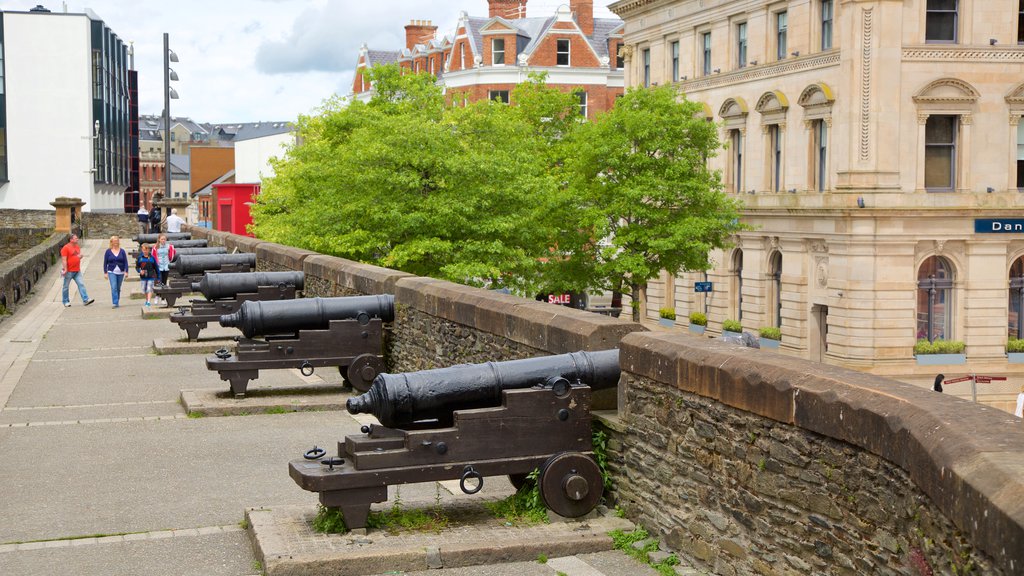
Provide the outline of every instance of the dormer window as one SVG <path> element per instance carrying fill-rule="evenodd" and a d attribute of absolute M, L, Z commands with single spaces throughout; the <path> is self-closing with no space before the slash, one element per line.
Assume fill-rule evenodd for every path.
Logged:
<path fill-rule="evenodd" d="M 556 39 L 556 64 L 559 66 L 570 66 L 570 39 Z"/>
<path fill-rule="evenodd" d="M 505 40 L 502 38 L 492 39 L 492 65 L 502 65 L 506 64 L 505 51 Z"/>

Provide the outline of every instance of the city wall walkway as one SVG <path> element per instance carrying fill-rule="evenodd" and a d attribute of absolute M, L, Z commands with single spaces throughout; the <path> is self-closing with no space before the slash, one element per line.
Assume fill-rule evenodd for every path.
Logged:
<path fill-rule="evenodd" d="M 0 575 L 96 574 L 243 575 L 261 572 L 242 524 L 244 509 L 256 506 L 316 506 L 316 495 L 299 489 L 287 475 L 287 461 L 318 443 L 323 446 L 359 429 L 359 422 L 341 412 L 302 412 L 226 417 L 188 418 L 178 400 L 181 389 L 226 389 L 216 373 L 206 370 L 200 355 L 156 356 L 152 351 L 153 339 L 180 339 L 180 328 L 164 319 L 142 319 L 141 301 L 128 298 L 137 283 L 125 283 L 120 308 L 115 310 L 99 265 L 107 242 L 87 240 L 83 246 L 85 283 L 96 303 L 85 308 L 72 284 L 71 308 L 61 306 L 61 279 L 56 266 L 39 282 L 33 299 L 0 325 L 0 490 Z M 433 575 L 478 574 L 555 575 L 642 575 L 655 573 L 617 552 L 562 558 L 545 565 L 531 562 L 429 572 Z M 297 372 L 275 371 L 262 374 L 260 383 L 276 385 L 303 384 Z M 415 485 L 402 494 L 404 498 L 435 497 L 435 485 Z"/>

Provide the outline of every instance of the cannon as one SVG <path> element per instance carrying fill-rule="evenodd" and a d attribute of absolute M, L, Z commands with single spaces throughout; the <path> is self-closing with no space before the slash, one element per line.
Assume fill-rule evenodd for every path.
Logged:
<path fill-rule="evenodd" d="M 175 250 L 175 256 L 184 255 L 213 254 L 227 254 L 227 249 L 223 247 L 207 247 L 207 240 L 184 240 L 173 242 Z M 137 258 L 139 253 L 139 248 L 131 251 L 132 258 Z M 191 252 L 195 250 L 202 250 L 199 252 Z"/>
<path fill-rule="evenodd" d="M 154 294 L 163 299 L 167 302 L 168 307 L 173 307 L 176 300 L 184 294 L 192 290 L 192 283 L 201 280 L 205 273 L 250 272 L 256 267 L 256 254 L 246 253 L 232 254 L 183 255 L 171 261 L 167 284 L 154 286 Z"/>
<path fill-rule="evenodd" d="M 244 302 L 251 301 L 289 300 L 296 298 L 296 293 L 304 288 L 304 272 L 253 272 L 251 273 L 222 273 L 205 275 L 199 282 L 192 282 L 191 291 L 202 293 L 206 300 L 192 299 L 189 306 L 180 306 L 178 312 L 171 314 L 170 320 L 186 332 L 188 340 L 197 340 L 201 330 L 207 327 L 209 322 L 218 322 L 221 316 L 237 312 Z"/>
<path fill-rule="evenodd" d="M 359 391 L 365 391 L 383 367 L 383 323 L 394 320 L 394 298 L 391 294 L 329 298 L 308 298 L 289 300 L 243 302 L 236 312 L 222 316 L 219 321 L 222 326 L 239 328 L 244 337 L 239 338 L 235 355 L 222 348 L 206 359 L 207 368 L 218 372 L 221 379 L 229 382 L 232 393 L 238 398 L 244 397 L 249 381 L 258 378 L 259 370 L 297 368 L 306 376 L 311 376 L 317 367 L 336 366 L 346 382 Z"/>
<path fill-rule="evenodd" d="M 142 234 L 136 235 L 132 238 L 136 243 L 140 244 L 144 243 L 155 244 L 161 235 L 165 235 L 169 242 L 184 240 L 191 240 L 191 233 L 169 233 L 159 234 L 153 233 L 151 234 Z"/>
<path fill-rule="evenodd" d="M 322 506 L 341 510 L 348 528 L 365 528 L 371 503 L 387 501 L 388 486 L 409 483 L 460 479 L 460 488 L 469 495 L 481 490 L 485 476 L 508 475 L 514 486 L 521 487 L 533 470 L 539 470 L 536 483 L 545 506 L 563 517 L 583 517 L 597 506 L 603 494 L 603 478 L 593 455 L 590 408 L 592 390 L 616 387 L 619 379 L 618 349 L 446 368 L 403 374 L 380 374 L 365 394 L 347 400 L 348 412 L 375 414 L 382 424 L 362 427 L 362 434 L 350 435 L 338 443 L 338 456 L 328 457 L 323 449 L 316 447 L 289 463 L 289 475 L 302 489 L 318 493 Z"/>

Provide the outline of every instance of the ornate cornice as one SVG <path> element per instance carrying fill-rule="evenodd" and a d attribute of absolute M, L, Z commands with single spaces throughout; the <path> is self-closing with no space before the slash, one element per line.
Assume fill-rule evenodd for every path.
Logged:
<path fill-rule="evenodd" d="M 931 45 L 919 47 L 905 47 L 902 51 L 902 57 L 904 61 L 951 61 L 974 62 L 1024 62 L 1024 51 L 1018 47 L 994 48 L 970 48 L 959 46 L 936 46 Z"/>
<path fill-rule="evenodd" d="M 838 50 L 825 53 L 785 60 L 780 62 L 756 66 L 749 66 L 737 71 L 710 76 L 706 76 L 678 83 L 679 87 L 685 92 L 689 92 L 724 86 L 744 83 L 749 81 L 838 65 L 840 61 Z"/>

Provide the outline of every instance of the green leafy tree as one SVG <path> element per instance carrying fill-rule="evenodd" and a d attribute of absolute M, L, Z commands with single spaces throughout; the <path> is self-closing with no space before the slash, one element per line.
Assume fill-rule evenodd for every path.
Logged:
<path fill-rule="evenodd" d="M 618 290 L 628 287 L 634 302 L 639 302 L 640 291 L 664 269 L 674 275 L 683 270 L 705 270 L 710 267 L 709 251 L 726 246 L 731 235 L 744 228 L 739 222 L 740 203 L 723 194 L 719 172 L 707 169 L 706 160 L 720 148 L 716 125 L 699 118 L 700 104 L 681 99 L 672 86 L 630 89 L 610 111 L 575 129 L 565 144 L 565 193 L 560 214 L 570 216 L 572 224 L 559 244 L 558 269 L 549 276 L 564 288 L 577 290 L 594 287 Z M 639 321 L 639 309 L 634 306 L 633 319 Z"/>

